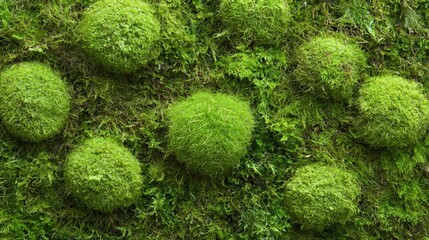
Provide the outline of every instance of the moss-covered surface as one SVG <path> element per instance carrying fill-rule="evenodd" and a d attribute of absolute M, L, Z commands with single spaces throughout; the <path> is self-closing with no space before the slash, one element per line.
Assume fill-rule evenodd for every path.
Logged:
<path fill-rule="evenodd" d="M 0 239 L 358 239 L 423 239 L 429 235 L 429 166 L 428 161 L 429 139 L 426 135 L 414 145 L 403 149 L 374 149 L 351 134 L 360 114 L 356 97 L 349 104 L 328 100 L 303 91 L 296 78 L 296 49 L 316 37 L 342 35 L 366 53 L 368 66 L 364 76 L 396 75 L 422 84 L 424 94 L 428 90 L 429 72 L 428 55 L 429 7 L 424 0 L 408 1 L 384 0 L 290 1 L 291 20 L 284 38 L 276 44 L 260 44 L 227 31 L 219 15 L 220 1 L 180 0 L 150 0 L 160 24 L 160 55 L 132 74 L 116 75 L 96 66 L 76 38 L 76 31 L 87 9 L 95 0 L 63 0 L 59 1 L 31 0 L 2 0 L 8 4 L 9 18 L 1 18 L 6 24 L 0 30 L 0 67 L 4 70 L 7 66 L 26 61 L 41 61 L 58 70 L 65 82 L 72 86 L 72 107 L 64 130 L 53 138 L 37 143 L 23 142 L 11 135 L 4 126 L 0 124 Z M 236 96 L 249 102 L 254 111 L 255 123 L 252 142 L 237 168 L 227 177 L 219 179 L 206 178 L 188 171 L 168 150 L 166 108 L 199 91 L 219 92 Z M 64 167 L 68 154 L 84 140 L 95 136 L 109 137 L 124 144 L 140 162 L 144 187 L 133 205 L 106 213 L 88 208 L 65 188 Z M 303 230 L 285 204 L 286 184 L 299 168 L 314 163 L 324 164 L 344 169 L 355 174 L 361 190 L 358 213 L 345 224 L 332 224 L 321 231 Z"/>

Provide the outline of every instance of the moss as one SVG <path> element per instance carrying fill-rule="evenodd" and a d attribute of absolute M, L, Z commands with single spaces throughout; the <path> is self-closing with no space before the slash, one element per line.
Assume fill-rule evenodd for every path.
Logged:
<path fill-rule="evenodd" d="M 49 66 L 36 62 L 24 62 L 19 64 L 9 67 L 1 72 L 0 77 L 0 114 L 3 123 L 12 134 L 24 140 L 38 142 L 52 137 L 60 132 L 65 125 L 71 105 L 71 99 L 67 91 L 66 85 L 61 79 L 58 73 L 52 70 Z"/>
<path fill-rule="evenodd" d="M 83 40 L 85 50 L 96 60 L 108 69 L 120 73 L 130 73 L 135 71 L 143 66 L 158 56 L 157 44 L 160 38 L 160 24 L 154 15 L 154 11 L 151 5 L 142 1 L 136 0 L 102 0 L 95 3 L 85 12 L 82 20 L 78 28 L 79 37 Z"/>
<path fill-rule="evenodd" d="M 288 2 L 284 0 L 221 0 L 219 10 L 220 17 L 223 23 L 231 33 L 237 33 L 241 34 L 243 39 L 254 41 L 260 44 L 271 44 L 280 40 L 284 37 L 289 25 L 291 15 Z"/>
<path fill-rule="evenodd" d="M 372 77 L 368 79 L 359 91 L 360 95 L 358 102 L 360 115 L 357 132 L 359 137 L 367 143 L 375 147 L 387 147 L 391 148 L 412 146 L 421 138 L 425 135 L 429 122 L 429 102 L 426 96 L 422 93 L 423 88 L 417 83 L 397 76 L 385 76 Z"/>
<path fill-rule="evenodd" d="M 143 183 L 140 166 L 138 160 L 133 156 L 129 150 L 110 139 L 98 137 L 87 140 L 73 150 L 68 156 L 65 166 L 65 177 L 67 189 L 71 192 L 89 207 L 104 212 L 110 212 L 120 207 L 126 207 L 132 204 L 140 194 L 140 190 Z"/>
<path fill-rule="evenodd" d="M 325 98 L 337 101 L 346 101 L 351 99 L 356 89 L 357 84 L 363 75 L 366 62 L 364 54 L 357 46 L 349 44 L 339 38 L 329 37 L 317 37 L 303 44 L 297 49 L 296 58 L 297 67 L 295 71 L 297 80 L 304 92 L 309 92 L 320 98 Z"/>
<path fill-rule="evenodd" d="M 341 169 L 331 166 L 326 166 L 318 164 L 312 164 L 298 169 L 294 175 L 286 185 L 286 202 L 296 222 L 300 223 L 304 229 L 321 230 L 335 223 L 339 223 L 343 224 L 356 214 L 358 210 L 357 203 L 360 192 L 360 188 L 357 183 L 354 175 Z"/>
<path fill-rule="evenodd" d="M 169 148 L 176 156 L 178 160 L 182 162 L 190 169 L 205 175 L 212 176 L 222 176 L 238 166 L 242 157 L 246 154 L 248 146 L 252 137 L 252 131 L 254 124 L 254 120 L 248 103 L 244 102 L 233 96 L 200 92 L 183 101 L 174 104 L 168 108 L 169 128 L 168 138 L 169 142 Z"/>

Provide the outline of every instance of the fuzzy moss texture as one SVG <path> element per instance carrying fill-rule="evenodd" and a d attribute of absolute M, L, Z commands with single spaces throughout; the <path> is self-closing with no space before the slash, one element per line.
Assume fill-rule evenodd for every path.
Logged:
<path fill-rule="evenodd" d="M 357 203 L 361 190 L 354 175 L 348 172 L 338 168 L 330 166 L 324 166 L 320 164 L 312 164 L 298 169 L 294 175 L 289 181 L 286 186 L 286 202 L 287 206 L 293 214 L 294 220 L 299 223 L 306 229 L 321 230 L 335 223 L 339 223 L 343 224 L 358 212 L 358 207 Z"/>
<path fill-rule="evenodd" d="M 248 103 L 242 101 L 235 97 L 222 94 L 214 94 L 205 92 L 201 92 L 193 95 L 187 99 L 174 104 L 168 109 L 169 127 L 168 139 L 169 141 L 169 149 L 176 155 L 178 160 L 184 163 L 188 168 L 204 175 L 213 177 L 220 176 L 230 172 L 239 165 L 241 159 L 246 154 L 248 146 L 252 138 L 252 130 L 254 126 L 253 116 Z"/>
<path fill-rule="evenodd" d="M 142 67 L 147 63 L 157 57 L 159 53 L 157 45 L 160 38 L 160 23 L 154 14 L 154 10 L 150 4 L 139 0 L 102 0 L 93 4 L 85 13 L 79 25 L 78 30 L 79 38 L 83 39 L 84 47 L 89 54 L 96 61 L 109 70 L 119 73 L 130 73 L 135 71 Z"/>
<path fill-rule="evenodd" d="M 360 112 L 360 120 L 358 132 L 360 132 L 360 137 L 369 144 L 375 147 L 401 148 L 411 146 L 416 144 L 418 140 L 425 136 L 429 123 L 429 101 L 423 91 L 422 86 L 415 82 L 396 76 L 387 76 L 372 77 L 368 79 L 359 91 L 360 95 L 358 103 Z"/>
<path fill-rule="evenodd" d="M 62 80 L 59 74 L 48 66 L 38 62 L 24 62 L 19 64 L 10 66 L 0 73 L 0 115 L 3 123 L 12 134 L 24 140 L 29 141 L 38 142 L 52 137 L 57 134 L 64 128 L 71 105 L 71 98 L 68 93 L 66 85 Z"/>
<path fill-rule="evenodd" d="M 134 203 L 140 195 L 140 189 L 142 188 L 143 180 L 141 174 L 141 169 L 138 160 L 133 156 L 129 150 L 110 139 L 98 137 L 87 140 L 80 145 L 68 155 L 64 171 L 67 188 L 71 192 L 89 207 L 104 212 L 110 212 L 120 207 L 126 207 Z"/>
<path fill-rule="evenodd" d="M 333 37 L 317 37 L 301 45 L 298 49 L 296 55 L 296 61 L 297 67 L 295 71 L 297 80 L 304 92 L 308 92 L 320 98 L 326 98 L 338 101 L 348 101 L 353 97 L 358 83 L 362 78 L 366 64 L 366 60 L 363 52 L 355 45 L 348 44 L 345 40 Z"/>

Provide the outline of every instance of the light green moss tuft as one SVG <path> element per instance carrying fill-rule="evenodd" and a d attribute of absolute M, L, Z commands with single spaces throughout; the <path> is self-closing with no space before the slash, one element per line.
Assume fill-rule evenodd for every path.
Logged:
<path fill-rule="evenodd" d="M 309 92 L 320 98 L 326 98 L 338 101 L 346 101 L 351 99 L 354 94 L 358 82 L 362 77 L 366 63 L 366 59 L 363 52 L 357 46 L 346 43 L 344 40 L 332 37 L 317 37 L 303 44 L 297 49 L 296 57 L 297 67 L 295 71 L 297 80 L 304 92 Z"/>
<path fill-rule="evenodd" d="M 143 66 L 149 61 L 157 57 L 159 53 L 157 46 L 160 36 L 160 24 L 154 15 L 154 11 L 151 5 L 139 0 L 100 0 L 92 5 L 85 13 L 78 29 L 79 37 L 83 40 L 85 49 L 95 60 L 103 65 L 109 70 L 113 70 L 119 73 L 131 73 L 137 70 Z"/>
<path fill-rule="evenodd" d="M 357 183 L 354 175 L 338 168 L 330 166 L 325 166 L 318 164 L 313 164 L 298 169 L 294 175 L 286 185 L 286 202 L 287 206 L 293 215 L 293 219 L 300 224 L 306 229 L 321 230 L 330 225 L 335 223 L 339 223 L 343 224 L 356 214 L 358 210 L 357 204 L 360 193 L 360 188 Z"/>
<path fill-rule="evenodd" d="M 416 83 L 397 76 L 378 76 L 369 78 L 360 90 L 360 96 L 358 101 L 360 114 L 358 129 L 358 134 L 364 141 L 373 146 L 378 147 L 388 147 L 392 148 L 401 147 L 407 147 L 416 144 L 418 140 L 424 136 L 429 125 L 429 102 L 426 96 L 422 93 L 423 88 Z"/>
<path fill-rule="evenodd" d="M 65 125 L 71 105 L 71 99 L 67 91 L 66 85 L 61 79 L 59 74 L 46 65 L 36 62 L 25 62 L 11 66 L 0 73 L 0 115 L 3 123 L 12 134 L 24 140 L 38 142 L 52 137 L 60 132 Z"/>
<path fill-rule="evenodd" d="M 104 212 L 110 212 L 120 207 L 126 207 L 134 203 L 140 192 L 143 182 L 141 174 L 141 169 L 138 161 L 131 153 L 128 149 L 112 140 L 99 137 L 87 140 L 75 149 L 68 155 L 65 167 L 65 177 L 67 189 L 71 192 L 89 207 Z"/>
<path fill-rule="evenodd" d="M 176 156 L 178 160 L 182 162 L 190 169 L 205 175 L 212 176 L 220 176 L 226 174 L 239 165 L 241 159 L 246 153 L 252 137 L 252 130 L 254 126 L 254 121 L 251 110 L 248 103 L 244 102 L 233 96 L 200 92 L 183 101 L 174 104 L 168 109 L 169 127 L 168 140 L 169 138 L 169 148 Z"/>

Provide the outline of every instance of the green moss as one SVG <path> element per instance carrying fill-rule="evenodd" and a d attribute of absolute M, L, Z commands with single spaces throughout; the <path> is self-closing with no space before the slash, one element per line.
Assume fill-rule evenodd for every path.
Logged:
<path fill-rule="evenodd" d="M 176 156 L 178 160 L 184 163 L 190 169 L 209 176 L 219 176 L 229 172 L 239 165 L 241 159 L 246 153 L 252 137 L 252 130 L 254 125 L 254 121 L 251 110 L 248 103 L 244 102 L 233 96 L 201 92 L 195 94 L 186 100 L 174 104 L 168 108 L 169 128 L 168 138 L 169 142 L 169 148 Z"/>
<path fill-rule="evenodd" d="M 238 33 L 242 35 L 243 39 L 254 41 L 261 44 L 270 44 L 282 40 L 288 28 L 291 15 L 288 2 L 284 0 L 222 0 L 220 3 L 219 12 L 221 20 L 231 33 Z"/>
<path fill-rule="evenodd" d="M 421 138 L 425 135 L 429 122 L 429 102 L 426 96 L 422 93 L 423 88 L 417 83 L 397 76 L 387 76 L 370 77 L 365 83 L 360 90 L 360 96 L 358 101 L 360 114 L 358 133 L 359 137 L 369 144 L 376 147 L 405 147 L 414 145 Z"/>
<path fill-rule="evenodd" d="M 355 92 L 357 83 L 361 79 L 366 62 L 364 54 L 357 46 L 349 44 L 339 38 L 329 37 L 317 37 L 303 44 L 297 49 L 296 57 L 297 67 L 295 71 L 297 80 L 303 91 L 311 93 L 320 98 L 326 98 L 338 101 L 345 101 L 350 99 Z"/>
<path fill-rule="evenodd" d="M 0 77 L 0 114 L 3 123 L 12 134 L 24 140 L 38 142 L 54 136 L 60 132 L 65 125 L 71 105 L 69 96 L 66 85 L 61 79 L 58 73 L 52 70 L 49 66 L 36 62 L 25 62 L 9 67 L 1 72 Z"/>
<path fill-rule="evenodd" d="M 158 56 L 157 44 L 160 38 L 160 24 L 154 15 L 154 11 L 151 5 L 142 1 L 136 0 L 102 0 L 93 4 L 85 13 L 78 29 L 79 36 L 83 41 L 85 49 L 95 60 L 103 65 L 108 69 L 111 69 L 119 73 L 130 73 L 135 71 Z"/>
<path fill-rule="evenodd" d="M 296 222 L 300 223 L 304 229 L 321 230 L 326 227 L 335 223 L 339 223 L 343 224 L 356 214 L 358 210 L 357 203 L 360 192 L 360 188 L 357 183 L 354 175 L 341 169 L 331 166 L 326 166 L 318 164 L 312 164 L 298 169 L 295 174 L 286 185 L 286 200 L 287 206 L 291 211 Z"/>
<path fill-rule="evenodd" d="M 68 155 L 65 167 L 65 177 L 67 189 L 71 192 L 89 207 L 104 212 L 110 212 L 120 207 L 125 207 L 134 203 L 136 199 L 140 194 L 142 183 L 141 169 L 138 160 L 133 156 L 129 150 L 110 139 L 98 137 L 87 140 L 75 149 Z"/>

